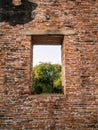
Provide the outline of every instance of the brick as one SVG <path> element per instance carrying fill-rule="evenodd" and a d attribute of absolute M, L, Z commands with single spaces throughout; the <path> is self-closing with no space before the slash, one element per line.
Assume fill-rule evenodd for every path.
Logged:
<path fill-rule="evenodd" d="M 14 5 L 9 2 L 7 3 L 1 0 L 0 11 L 0 129 L 3 130 L 41 130 L 73 130 L 71 129 L 80 130 L 97 130 L 98 128 L 98 63 L 98 1 L 96 0 L 38 0 L 22 1 L 22 3 L 18 0 L 13 0 Z M 59 95 L 55 94 L 39 95 L 35 95 L 31 94 L 32 81 L 31 74 L 32 50 L 33 44 L 35 44 L 41 40 L 45 42 L 45 40 L 47 41 L 49 37 L 48 35 L 52 35 L 52 38 L 47 43 L 51 41 L 51 44 L 53 44 L 53 39 L 58 45 L 62 40 L 62 80 L 63 90 L 64 94 Z M 54 39 L 54 35 L 58 35 Z"/>

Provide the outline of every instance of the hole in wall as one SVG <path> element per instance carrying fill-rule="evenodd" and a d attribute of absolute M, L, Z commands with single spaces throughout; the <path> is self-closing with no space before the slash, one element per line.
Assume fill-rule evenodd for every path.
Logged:
<path fill-rule="evenodd" d="M 33 92 L 36 94 L 46 94 L 51 93 L 55 94 L 56 93 L 60 93 L 58 94 L 62 93 L 61 75 L 61 47 L 59 44 L 58 46 L 54 45 L 54 46 L 52 45 L 48 46 L 42 45 L 38 46 L 37 44 L 37 46 L 35 45 L 33 49 L 33 66 L 34 64 L 33 71 Z"/>
<path fill-rule="evenodd" d="M 52 36 L 33 36 L 32 40 L 33 44 L 33 55 L 32 53 L 33 61 L 32 78 L 32 90 L 34 94 L 61 94 L 63 90 L 62 89 L 62 73 L 61 56 L 61 48 L 62 40 L 63 36 L 54 36 L 50 35 Z"/>

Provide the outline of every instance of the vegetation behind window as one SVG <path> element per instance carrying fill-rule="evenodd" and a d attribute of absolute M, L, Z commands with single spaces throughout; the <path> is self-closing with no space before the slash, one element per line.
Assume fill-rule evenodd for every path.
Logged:
<path fill-rule="evenodd" d="M 34 68 L 33 66 L 33 70 L 32 74 L 33 72 L 33 77 L 32 77 L 33 79 L 32 90 L 34 94 L 46 94 L 50 93 L 48 94 L 52 93 L 54 94 L 58 93 L 62 93 L 61 77 L 61 65 L 57 64 L 43 63 L 44 62 L 40 63 L 41 64 L 35 66 Z"/>

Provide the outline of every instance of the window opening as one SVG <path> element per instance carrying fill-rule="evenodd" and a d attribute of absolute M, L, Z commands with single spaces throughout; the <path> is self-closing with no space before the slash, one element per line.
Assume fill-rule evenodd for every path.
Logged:
<path fill-rule="evenodd" d="M 32 40 L 33 44 L 33 53 L 32 74 L 32 90 L 34 94 L 61 94 L 62 92 L 62 74 L 61 69 L 62 71 L 61 58 L 61 42 L 56 41 L 55 37 L 54 36 L 54 41 L 49 40 L 49 38 L 51 39 L 51 37 L 48 36 L 48 38 L 45 39 L 44 35 L 42 39 L 38 37 L 38 39 Z M 36 42 L 34 41 L 36 40 Z"/>

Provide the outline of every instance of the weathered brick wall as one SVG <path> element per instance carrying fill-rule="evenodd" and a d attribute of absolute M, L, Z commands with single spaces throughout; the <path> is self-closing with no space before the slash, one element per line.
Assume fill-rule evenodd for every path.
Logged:
<path fill-rule="evenodd" d="M 58 0 L 30 0 L 30 2 L 34 2 L 33 4 L 34 8 L 30 7 L 29 14 L 26 8 L 31 5 L 26 2 L 27 6 L 28 5 L 25 9 L 24 17 L 21 17 L 20 13 L 14 14 L 10 12 L 6 15 L 6 9 L 5 5 L 4 7 L 0 6 L 0 14 L 7 16 L 9 17 L 3 19 L 0 17 L 0 75 L 0 129 L 14 130 L 30 130 L 28 129 L 37 130 L 73 130 L 71 129 L 79 130 L 98 130 L 98 1 L 96 0 Z M 26 35 L 26 31 L 37 30 L 50 30 L 58 29 L 63 30 L 74 30 L 76 33 L 72 35 L 65 35 L 63 43 L 63 71 L 65 71 L 63 79 L 64 88 L 64 92 L 66 95 L 30 95 L 31 81 L 31 57 L 32 49 L 31 47 L 33 42 L 31 36 Z M 32 8 L 33 12 L 32 13 L 32 19 L 29 15 Z M 19 8 L 18 12 L 23 12 Z M 12 11 L 17 11 L 13 9 Z M 2 13 L 3 10 L 5 13 Z M 12 8 L 12 4 L 10 8 Z"/>

